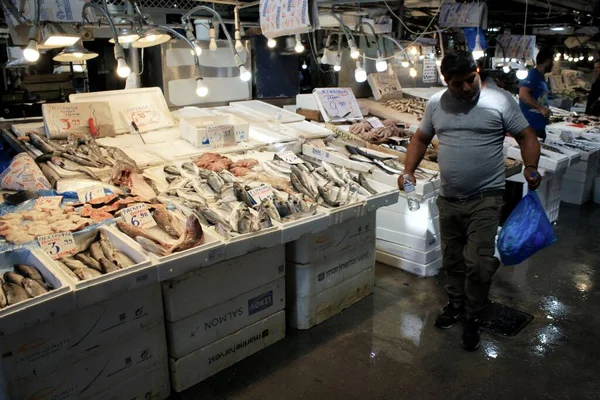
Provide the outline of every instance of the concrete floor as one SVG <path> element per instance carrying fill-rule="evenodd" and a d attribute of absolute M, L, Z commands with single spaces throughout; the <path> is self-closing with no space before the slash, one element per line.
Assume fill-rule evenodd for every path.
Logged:
<path fill-rule="evenodd" d="M 445 302 L 443 291 L 443 276 L 423 279 L 379 264 L 376 270 L 376 288 L 374 294 L 327 321 L 307 331 L 297 331 L 289 328 L 285 339 L 173 398 L 182 400 L 251 399 L 562 399 L 599 399 L 600 391 L 598 373 L 600 322 L 600 288 L 596 271 L 600 265 L 600 207 L 591 205 L 582 208 L 562 207 L 557 229 L 559 243 L 516 267 L 502 267 L 496 276 L 491 295 L 493 300 L 534 315 L 535 320 L 515 337 L 509 339 L 484 332 L 480 349 L 473 353 L 464 351 L 460 346 L 461 326 L 456 326 L 447 331 L 439 331 L 433 325 L 436 315 Z"/>

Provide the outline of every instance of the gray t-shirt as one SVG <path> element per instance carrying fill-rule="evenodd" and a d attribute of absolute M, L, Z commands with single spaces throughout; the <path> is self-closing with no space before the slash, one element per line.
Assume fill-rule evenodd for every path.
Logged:
<path fill-rule="evenodd" d="M 436 134 L 439 141 L 438 157 L 441 179 L 441 196 L 462 199 L 484 191 L 505 189 L 505 174 L 503 150 L 503 144 L 505 133 L 517 136 L 529 126 L 516 101 L 505 90 L 484 86 L 477 102 L 469 103 L 454 98 L 449 90 L 435 94 L 428 102 L 420 127 L 422 132 L 432 137 Z"/>

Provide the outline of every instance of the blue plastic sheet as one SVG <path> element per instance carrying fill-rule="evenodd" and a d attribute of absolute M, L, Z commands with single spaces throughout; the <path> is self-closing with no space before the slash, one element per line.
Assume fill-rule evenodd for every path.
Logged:
<path fill-rule="evenodd" d="M 501 260 L 506 265 L 515 265 L 522 262 L 537 252 L 555 243 L 557 240 L 554 230 L 545 212 L 536 192 L 530 191 L 518 204 L 505 223 L 499 235 L 497 245 Z"/>

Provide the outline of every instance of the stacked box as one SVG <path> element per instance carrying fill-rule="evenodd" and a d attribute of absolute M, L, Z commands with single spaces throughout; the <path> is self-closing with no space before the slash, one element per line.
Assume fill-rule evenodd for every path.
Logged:
<path fill-rule="evenodd" d="M 137 393 L 152 393 L 155 399 L 165 399 L 170 393 L 163 388 L 169 387 L 168 375 L 164 373 L 164 366 L 168 364 L 163 318 L 161 290 L 159 284 L 155 283 L 83 309 L 79 309 L 34 327 L 24 329 L 15 334 L 4 337 L 0 343 L 1 398 L 72 399 L 106 398 L 103 393 L 117 393 L 121 383 L 135 380 Z"/>
<path fill-rule="evenodd" d="M 585 203 L 591 199 L 594 183 L 594 179 L 596 178 L 599 165 L 600 151 L 595 151 L 591 152 L 582 152 L 581 162 L 568 168 L 564 175 L 561 193 L 561 199 L 565 202 L 580 205 Z"/>
<path fill-rule="evenodd" d="M 552 172 L 545 170 L 540 170 L 542 177 L 542 181 L 536 192 L 549 220 L 553 223 L 558 220 L 560 204 L 563 193 L 564 175 L 564 171 Z M 507 180 L 523 184 L 523 197 L 528 193 L 528 187 L 522 174 L 518 174 L 507 179 Z M 580 164 L 579 163 L 574 165 L 576 166 Z"/>
<path fill-rule="evenodd" d="M 439 215 L 436 203 L 437 193 L 422 198 L 419 210 L 413 212 L 409 210 L 407 198 L 401 195 L 397 204 L 382 208 L 377 211 L 377 261 L 423 277 L 436 275 L 441 267 L 442 263 L 441 256 L 439 222 Z"/>
<path fill-rule="evenodd" d="M 306 235 L 297 240 L 286 245 L 286 258 L 287 272 L 286 281 L 288 324 L 299 329 L 308 329 L 332 317 L 351 305 L 372 293 L 374 285 L 375 243 L 375 212 L 331 227 L 319 233 Z"/>
<path fill-rule="evenodd" d="M 285 333 L 285 254 L 283 245 L 277 245 L 193 271 L 162 283 L 164 302 L 169 359 L 172 387 L 177 392 L 183 391 L 284 337 Z"/>

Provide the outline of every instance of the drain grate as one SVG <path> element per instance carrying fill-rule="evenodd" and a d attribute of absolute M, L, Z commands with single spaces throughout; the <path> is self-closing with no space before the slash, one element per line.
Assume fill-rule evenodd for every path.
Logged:
<path fill-rule="evenodd" d="M 481 316 L 482 324 L 482 328 L 490 332 L 504 336 L 509 337 L 515 336 L 520 332 L 534 319 L 533 315 L 512 308 L 490 300 L 488 307 Z"/>

